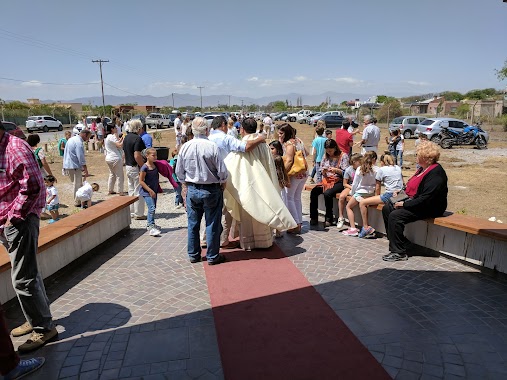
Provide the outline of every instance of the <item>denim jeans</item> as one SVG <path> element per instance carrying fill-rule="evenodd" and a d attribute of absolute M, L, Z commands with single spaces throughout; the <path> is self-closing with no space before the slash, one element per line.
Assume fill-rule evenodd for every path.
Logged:
<path fill-rule="evenodd" d="M 54 326 L 50 309 L 50 303 L 46 293 L 42 277 L 39 272 L 36 257 L 38 247 L 39 227 L 40 222 L 38 217 L 34 214 L 29 214 L 24 221 L 18 223 L 4 228 L 4 236 L 0 239 L 8 251 L 11 263 L 12 283 L 24 315 L 26 319 L 36 332 L 51 330 Z"/>
<path fill-rule="evenodd" d="M 396 153 L 396 164 L 402 167 L 403 161 L 403 150 L 397 150 Z"/>
<path fill-rule="evenodd" d="M 183 205 L 183 199 L 182 194 L 181 196 L 182 190 L 181 183 L 179 182 L 176 183 L 179 185 L 175 190 L 176 194 L 175 199 L 175 204 L 176 206 L 180 204 Z"/>
<path fill-rule="evenodd" d="M 314 167 L 316 171 L 316 183 L 321 183 L 322 181 L 322 173 L 320 169 L 320 162 L 315 162 L 315 166 Z"/>
<path fill-rule="evenodd" d="M 216 260 L 218 258 L 220 246 L 220 238 L 222 231 L 222 226 L 221 222 L 223 203 L 223 192 L 221 188 L 217 183 L 213 185 L 189 185 L 186 198 L 188 226 L 188 244 L 187 251 L 190 258 L 195 259 L 200 257 L 201 253 L 200 238 L 199 234 L 201 219 L 205 215 L 206 229 L 207 257 L 208 262 Z"/>
<path fill-rule="evenodd" d="M 156 209 L 157 197 L 153 198 L 151 196 L 147 195 L 143 195 L 144 200 L 146 204 L 148 210 L 147 215 L 147 225 L 148 229 L 155 226 L 155 220 L 154 218 Z"/>

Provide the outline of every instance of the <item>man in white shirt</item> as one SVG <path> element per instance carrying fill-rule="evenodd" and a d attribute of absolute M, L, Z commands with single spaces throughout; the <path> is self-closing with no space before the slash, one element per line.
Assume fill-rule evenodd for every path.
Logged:
<path fill-rule="evenodd" d="M 174 130 L 176 135 L 178 135 L 178 133 L 181 133 L 182 129 L 182 124 L 181 115 L 182 117 L 181 113 L 178 112 L 174 121 Z"/>
<path fill-rule="evenodd" d="M 267 138 L 271 138 L 274 132 L 274 128 L 275 126 L 269 114 L 268 113 L 264 119 L 263 118 L 263 123 L 265 127 L 264 131 L 267 133 Z"/>
<path fill-rule="evenodd" d="M 366 115 L 363 120 L 366 126 L 364 130 L 363 129 L 362 139 L 360 143 L 362 149 L 360 153 L 364 154 L 368 151 L 373 151 L 377 152 L 380 139 L 380 129 L 375 124 L 377 121 L 377 119 L 370 115 Z"/>

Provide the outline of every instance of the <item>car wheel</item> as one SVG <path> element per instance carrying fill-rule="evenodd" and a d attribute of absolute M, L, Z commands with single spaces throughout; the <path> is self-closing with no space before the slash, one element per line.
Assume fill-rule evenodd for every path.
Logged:
<path fill-rule="evenodd" d="M 48 132 L 49 130 L 47 126 L 44 126 L 42 129 L 43 132 Z"/>
<path fill-rule="evenodd" d="M 63 126 L 60 124 L 58 128 L 58 131 L 63 131 Z"/>
<path fill-rule="evenodd" d="M 442 138 L 439 143 L 442 148 L 444 149 L 448 149 L 452 148 L 452 142 L 450 138 Z"/>
<path fill-rule="evenodd" d="M 412 135 L 411 131 L 410 130 L 406 130 L 403 134 L 403 137 L 406 139 L 410 139 Z"/>
<path fill-rule="evenodd" d="M 485 136 L 480 135 L 476 138 L 475 142 L 478 149 L 486 149 L 487 147 L 487 143 L 484 137 Z"/>
<path fill-rule="evenodd" d="M 438 135 L 434 135 L 434 136 L 430 138 L 430 141 L 436 144 L 439 144 L 440 143 L 440 139 Z"/>

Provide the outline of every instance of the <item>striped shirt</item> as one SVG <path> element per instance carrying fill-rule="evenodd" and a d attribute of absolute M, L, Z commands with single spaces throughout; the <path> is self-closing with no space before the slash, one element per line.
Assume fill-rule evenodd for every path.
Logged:
<path fill-rule="evenodd" d="M 195 136 L 193 139 L 183 144 L 178 154 L 178 158 L 176 166 L 176 172 L 179 182 L 185 182 L 198 184 L 226 183 L 228 175 L 227 169 L 221 156 L 218 146 L 203 136 Z"/>
<path fill-rule="evenodd" d="M 9 220 L 14 224 L 18 221 L 25 220 L 28 215 L 32 213 L 40 217 L 42 209 L 45 205 L 45 199 L 46 191 L 40 169 L 33 152 L 29 145 L 23 140 L 8 134 L 4 132 L 0 142 L 0 229 L 4 228 L 5 223 Z"/>

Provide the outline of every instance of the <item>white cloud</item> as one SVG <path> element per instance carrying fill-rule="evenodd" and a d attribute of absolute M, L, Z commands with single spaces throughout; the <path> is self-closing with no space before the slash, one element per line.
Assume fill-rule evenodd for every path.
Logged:
<path fill-rule="evenodd" d="M 252 77 L 247 79 L 247 81 L 251 82 L 255 82 L 259 80 L 259 78 L 255 76 Z"/>
<path fill-rule="evenodd" d="M 354 84 L 352 85 L 359 84 L 365 82 L 362 80 L 350 77 L 340 77 L 338 78 L 333 78 L 333 80 L 339 83 Z"/>
<path fill-rule="evenodd" d="M 308 79 L 307 77 L 303 76 L 298 76 L 294 77 L 294 80 L 299 81 L 304 81 Z"/>
<path fill-rule="evenodd" d="M 408 84 L 416 86 L 429 86 L 430 84 L 430 83 L 422 81 L 407 81 Z"/>
<path fill-rule="evenodd" d="M 21 86 L 30 87 L 38 87 L 42 86 L 42 83 L 40 81 L 34 80 L 30 80 L 32 81 L 23 82 L 22 81 Z"/>

